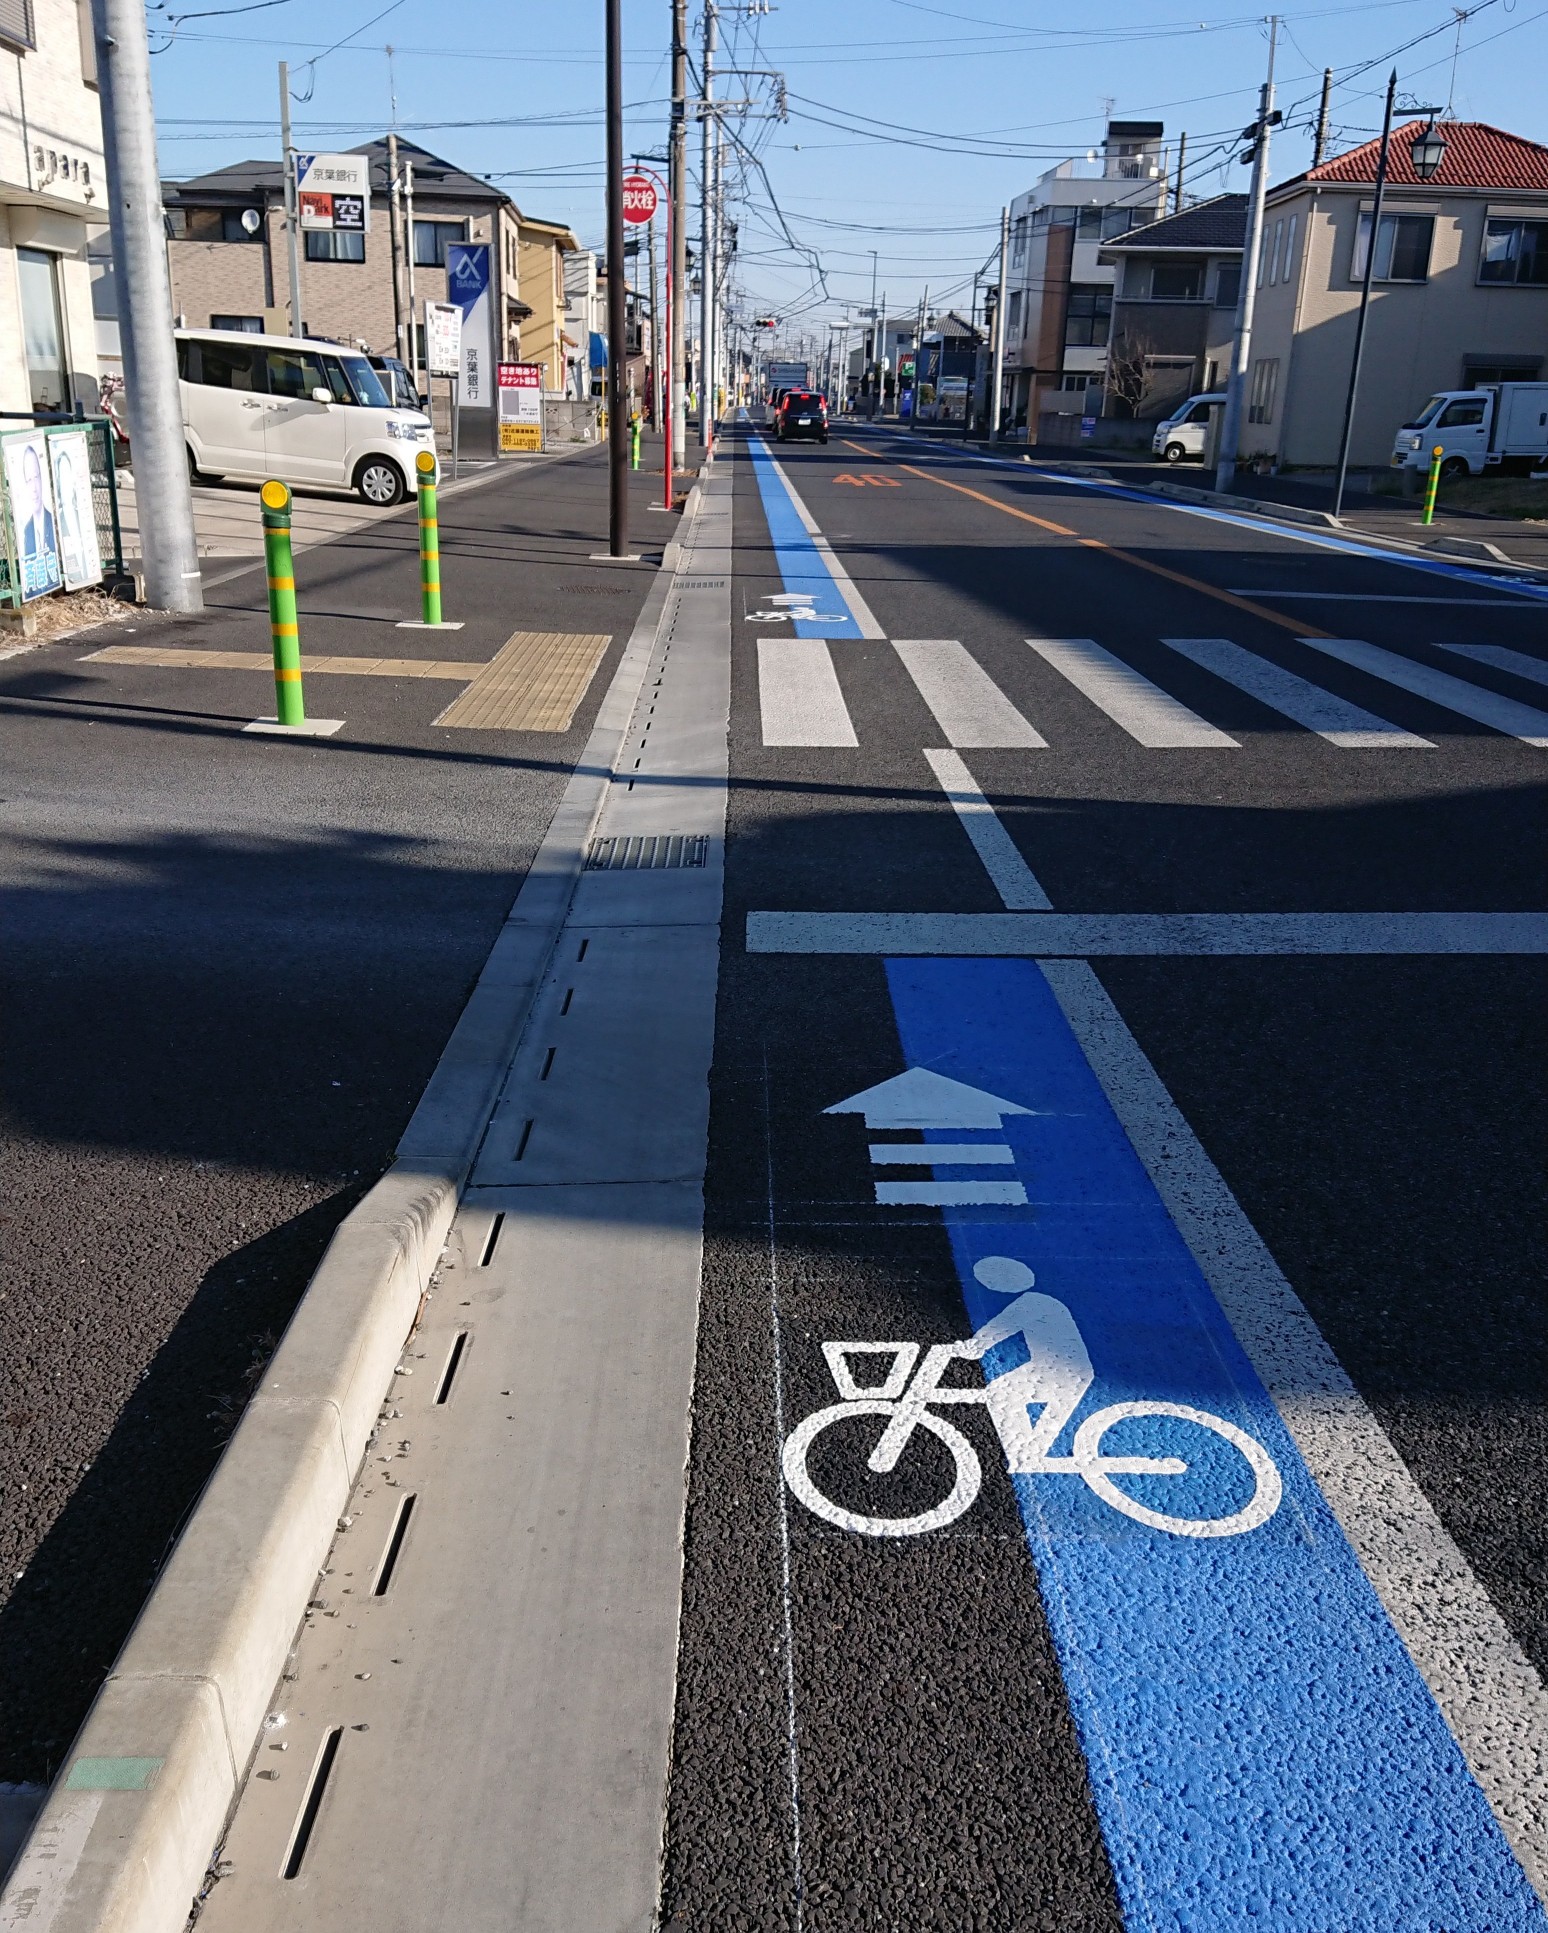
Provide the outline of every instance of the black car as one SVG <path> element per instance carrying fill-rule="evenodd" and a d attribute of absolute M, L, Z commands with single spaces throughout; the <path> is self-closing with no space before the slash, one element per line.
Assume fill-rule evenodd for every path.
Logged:
<path fill-rule="evenodd" d="M 826 400 L 820 393 L 792 390 L 785 393 L 779 402 L 776 418 L 776 438 L 779 442 L 805 437 L 825 443 L 829 440 L 829 431 Z"/>

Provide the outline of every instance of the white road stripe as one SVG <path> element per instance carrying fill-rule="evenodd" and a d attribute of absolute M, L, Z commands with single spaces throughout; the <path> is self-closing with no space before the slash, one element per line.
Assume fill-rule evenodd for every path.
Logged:
<path fill-rule="evenodd" d="M 1310 638 L 1300 640 L 1308 646 L 1470 719 L 1535 746 L 1548 747 L 1548 714 L 1390 651 L 1359 640 Z"/>
<path fill-rule="evenodd" d="M 961 748 L 1046 748 L 1047 744 L 958 640 L 895 639 L 894 648 L 950 745 Z"/>
<path fill-rule="evenodd" d="M 1037 653 L 1141 745 L 1151 748 L 1236 748 L 1239 741 L 1211 725 L 1090 638 L 1030 638 L 1026 640 Z"/>
<path fill-rule="evenodd" d="M 1223 638 L 1166 638 L 1160 641 L 1197 664 L 1337 746 L 1355 749 L 1404 748 L 1434 748 L 1431 742 L 1329 692 L 1274 663 Z"/>
<path fill-rule="evenodd" d="M 1463 656 L 1540 684 L 1548 685 L 1548 662 L 1506 647 L 1485 645 L 1442 643 L 1437 648 Z"/>
<path fill-rule="evenodd" d="M 880 1205 L 919 1205 L 939 1207 L 977 1205 L 1023 1206 L 1028 1202 L 1022 1182 L 970 1181 L 922 1181 L 918 1182 L 875 1182 L 875 1200 Z"/>
<path fill-rule="evenodd" d="M 1014 1165 L 1014 1152 L 1005 1144 L 937 1143 L 870 1143 L 869 1156 L 873 1165 L 935 1166 L 952 1164 L 971 1165 Z"/>
<path fill-rule="evenodd" d="M 1012 911 L 1049 911 L 1053 905 L 956 751 L 927 749 L 924 754 L 1005 906 Z"/>
<path fill-rule="evenodd" d="M 1232 588 L 1230 595 L 1277 601 L 1288 599 L 1339 602 L 1366 602 L 1382 604 L 1476 606 L 1512 615 L 1531 607 L 1524 604 L 1512 604 L 1503 600 L 1511 596 L 1522 597 L 1527 594 L 1511 591 L 1502 584 L 1499 597 L 1448 596 L 1444 595 L 1397 595 L 1335 591 L 1284 589 L 1266 589 L 1259 587 Z"/>
<path fill-rule="evenodd" d="M 863 638 L 880 639 L 886 635 L 794 487 L 785 468 L 765 443 L 765 448 L 771 467 L 783 483 L 798 518 L 820 554 Z"/>
<path fill-rule="evenodd" d="M 833 664 L 827 640 L 815 638 L 764 638 L 757 639 L 762 740 L 765 746 L 857 746 L 858 740 Z"/>
<path fill-rule="evenodd" d="M 747 951 L 763 953 L 994 957 L 1143 957 L 1494 955 L 1548 955 L 1548 914 L 1492 912 L 1180 914 L 1013 912 L 982 914 L 839 913 L 752 911 L 747 914 Z"/>

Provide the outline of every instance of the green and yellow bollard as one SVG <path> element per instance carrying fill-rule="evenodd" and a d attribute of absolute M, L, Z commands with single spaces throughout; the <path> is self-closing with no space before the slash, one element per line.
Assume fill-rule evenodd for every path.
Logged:
<path fill-rule="evenodd" d="M 1438 445 L 1433 448 L 1427 483 L 1422 519 L 1422 523 L 1427 526 L 1432 524 L 1435 510 L 1443 456 L 1443 446 Z"/>
<path fill-rule="evenodd" d="M 636 471 L 640 468 L 642 427 L 640 417 L 636 415 L 631 418 L 630 428 L 631 440 L 631 468 Z"/>
<path fill-rule="evenodd" d="M 291 494 L 285 483 L 271 479 L 262 485 L 261 496 L 276 694 L 276 715 L 279 726 L 301 726 L 305 720 L 291 531 Z"/>
<path fill-rule="evenodd" d="M 421 450 L 416 457 L 418 489 L 422 607 L 422 623 L 426 626 L 442 625 L 436 474 L 436 459 L 430 451 Z"/>

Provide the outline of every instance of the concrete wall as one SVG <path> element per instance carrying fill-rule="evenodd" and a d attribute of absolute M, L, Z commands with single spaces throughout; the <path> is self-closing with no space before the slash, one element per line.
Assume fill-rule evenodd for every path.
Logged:
<path fill-rule="evenodd" d="M 1420 284 L 1373 284 L 1350 461 L 1359 466 L 1385 465 L 1396 429 L 1436 390 L 1464 387 L 1466 356 L 1538 355 L 1548 358 L 1548 289 L 1477 284 L 1485 221 L 1490 213 L 1520 212 L 1548 220 L 1548 195 L 1470 192 L 1433 195 L 1406 188 L 1387 197 L 1386 208 L 1436 216 L 1428 282 Z M 1259 288 L 1251 362 L 1270 357 L 1280 360 L 1278 394 L 1271 422 L 1243 425 L 1243 453 L 1272 455 L 1288 466 L 1329 466 L 1335 462 L 1353 348 L 1361 285 L 1351 275 L 1359 210 L 1371 207 L 1371 191 L 1318 185 L 1269 203 L 1268 224 L 1298 214 L 1297 252 L 1290 277 Z"/>

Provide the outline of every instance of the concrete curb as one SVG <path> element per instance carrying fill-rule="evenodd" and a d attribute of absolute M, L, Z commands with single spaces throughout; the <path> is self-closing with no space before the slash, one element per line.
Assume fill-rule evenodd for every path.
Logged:
<path fill-rule="evenodd" d="M 1347 526 L 1329 512 L 1187 486 L 1162 482 L 1133 487 L 1144 488 L 1147 493 L 1278 520 L 1343 531 Z"/>
<path fill-rule="evenodd" d="M 393 1166 L 338 1228 L 251 1402 L 98 1696 L 0 1895 L 0 1930 L 33 1933 L 181 1933 L 240 1786 L 405 1342 L 438 1261 L 493 1107 L 582 870 L 587 842 L 639 695 L 682 548 L 673 538 L 544 840 L 399 1146 Z M 701 502 L 695 486 L 684 514 L 685 527 Z"/>

